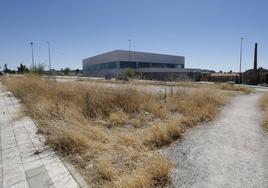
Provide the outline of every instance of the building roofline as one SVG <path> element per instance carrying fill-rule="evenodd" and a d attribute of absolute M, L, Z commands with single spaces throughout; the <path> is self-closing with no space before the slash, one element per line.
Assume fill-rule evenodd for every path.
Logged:
<path fill-rule="evenodd" d="M 176 57 L 185 58 L 185 56 L 173 55 L 169 54 L 157 53 L 151 52 L 147 52 L 135 51 L 131 50 L 130 52 L 135 53 L 145 54 L 156 55 L 171 56 Z M 111 51 L 106 52 L 96 55 L 83 59 L 82 59 L 83 61 L 91 58 L 97 57 L 101 55 L 112 53 L 121 52 L 127 52 L 128 54 L 129 50 L 124 50 L 116 49 Z"/>
<path fill-rule="evenodd" d="M 179 57 L 183 57 L 184 59 L 185 56 L 178 55 L 168 54 L 159 53 L 153 52 L 144 52 L 131 50 L 131 52 L 138 53 L 148 54 L 157 55 L 172 56 Z M 121 51 L 122 52 L 129 52 L 129 50 L 123 50 L 117 49 L 110 52 L 120 51 L 119 52 Z"/>

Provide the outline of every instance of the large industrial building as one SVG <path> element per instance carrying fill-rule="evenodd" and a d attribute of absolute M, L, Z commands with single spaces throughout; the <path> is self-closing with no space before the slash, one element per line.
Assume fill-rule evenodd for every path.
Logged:
<path fill-rule="evenodd" d="M 109 52 L 88 58 L 83 60 L 83 73 L 85 76 L 108 77 L 117 77 L 123 74 L 127 68 L 133 69 L 136 75 L 140 78 L 144 79 L 167 80 L 199 80 L 201 73 L 200 69 L 185 69 L 185 57 L 181 56 L 159 54 L 153 53 L 138 52 L 134 51 L 118 50 L 113 51 Z"/>

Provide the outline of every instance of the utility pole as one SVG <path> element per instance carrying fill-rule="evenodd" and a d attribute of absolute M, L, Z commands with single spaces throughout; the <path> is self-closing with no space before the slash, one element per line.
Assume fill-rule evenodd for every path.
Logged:
<path fill-rule="evenodd" d="M 243 84 L 243 74 L 241 69 L 242 65 L 242 57 L 243 43 L 243 37 L 241 37 L 240 50 L 240 63 L 239 70 L 240 74 L 239 85 L 240 87 L 240 84 Z"/>
<path fill-rule="evenodd" d="M 33 43 L 32 41 L 30 44 L 31 45 L 32 55 L 32 69 L 35 70 L 34 56 Z"/>
<path fill-rule="evenodd" d="M 129 63 L 131 60 L 131 39 L 127 40 L 129 41 Z"/>
<path fill-rule="evenodd" d="M 48 46 L 48 50 L 49 62 L 49 71 L 51 74 L 51 60 L 50 47 L 50 43 L 51 42 L 47 41 Z"/>

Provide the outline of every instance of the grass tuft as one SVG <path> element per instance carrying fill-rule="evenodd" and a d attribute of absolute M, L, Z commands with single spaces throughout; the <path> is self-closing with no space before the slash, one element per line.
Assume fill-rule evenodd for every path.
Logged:
<path fill-rule="evenodd" d="M 88 149 L 88 144 L 87 137 L 79 132 L 80 131 L 72 130 L 64 130 L 66 129 L 55 131 L 58 133 L 51 136 L 48 136 L 46 142 L 48 144 L 57 150 L 62 152 L 63 153 L 68 154 L 79 153 L 83 152 L 87 147 Z"/>
<path fill-rule="evenodd" d="M 147 155 L 148 159 L 146 167 L 141 167 L 135 172 L 131 174 L 123 176 L 116 181 L 115 180 L 114 187 L 123 188 L 127 187 L 130 188 L 136 188 L 145 187 L 143 188 L 150 187 L 163 187 L 171 180 L 169 174 L 169 170 L 172 166 L 172 164 L 166 159 L 165 159 L 158 154 L 153 153 L 155 154 L 153 155 L 148 156 Z"/>
<path fill-rule="evenodd" d="M 116 174 L 116 170 L 111 162 L 107 160 L 102 160 L 100 161 L 99 161 L 97 165 L 98 173 L 101 179 L 105 179 L 103 180 L 108 181 L 111 182 L 114 178 L 115 180 Z"/>
<path fill-rule="evenodd" d="M 121 111 L 117 111 L 119 112 L 114 112 L 110 114 L 109 121 L 113 126 L 121 126 L 125 124 L 126 124 L 127 121 L 129 117 L 126 115 L 127 114 Z"/>
<path fill-rule="evenodd" d="M 173 141 L 179 138 L 185 130 L 179 123 L 180 122 L 173 120 L 175 121 L 171 121 L 164 123 L 160 123 L 151 127 L 147 128 L 147 129 L 145 132 L 144 141 L 145 145 L 147 145 L 153 147 L 160 147 L 169 144 Z"/>

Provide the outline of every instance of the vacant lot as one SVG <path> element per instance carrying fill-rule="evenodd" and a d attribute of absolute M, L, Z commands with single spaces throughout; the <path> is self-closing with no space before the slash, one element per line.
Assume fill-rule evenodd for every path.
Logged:
<path fill-rule="evenodd" d="M 81 173 L 92 187 L 162 187 L 170 181 L 169 172 L 172 167 L 170 161 L 157 153 L 157 149 L 170 143 L 180 137 L 186 128 L 194 126 L 201 122 L 210 121 L 217 114 L 219 107 L 225 104 L 232 94 L 204 86 L 193 90 L 183 89 L 175 90 L 171 87 L 168 92 L 143 92 L 134 85 L 126 84 L 122 87 L 109 87 L 94 83 L 83 84 L 78 82 L 60 83 L 49 80 L 45 80 L 35 76 L 24 76 L 17 78 L 6 77 L 1 80 L 23 103 L 25 113 L 33 118 L 38 123 L 39 133 L 46 135 L 47 143 L 56 150 L 61 152 Z"/>

